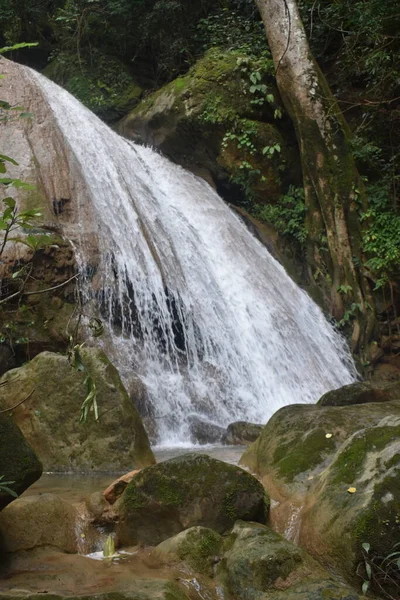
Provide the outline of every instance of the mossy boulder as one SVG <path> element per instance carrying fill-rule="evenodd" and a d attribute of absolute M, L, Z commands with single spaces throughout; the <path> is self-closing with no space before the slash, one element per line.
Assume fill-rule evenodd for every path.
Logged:
<path fill-rule="evenodd" d="M 3 552 L 15 552 L 23 550 L 29 550 L 39 546 L 54 546 L 66 552 L 72 553 L 77 551 L 78 543 L 76 528 L 78 520 L 78 513 L 77 509 L 61 498 L 53 494 L 40 494 L 42 495 L 24 497 L 17 500 L 0 513 L 0 545 Z"/>
<path fill-rule="evenodd" d="M 185 529 L 195 526 L 208 527 L 220 533 L 228 530 L 237 519 L 251 520 L 265 522 L 269 502 L 259 481 L 242 469 L 204 455 L 187 454 L 143 470 L 132 480 L 115 506 L 120 518 L 118 533 L 120 543 L 127 545 L 136 544 L 155 545 Z"/>
<path fill-rule="evenodd" d="M 356 580 L 355 574 L 357 567 L 363 560 L 362 544 L 366 543 L 370 545 L 370 558 L 384 557 L 391 553 L 400 539 L 400 417 L 383 423 L 379 426 L 355 432 L 342 446 L 332 462 L 310 491 L 309 499 L 302 516 L 302 526 L 300 534 L 300 541 L 326 562 L 337 565 L 349 580 Z M 386 587 L 390 592 L 390 581 Z M 396 589 L 392 588 L 392 593 L 396 594 Z"/>
<path fill-rule="evenodd" d="M 387 402 L 393 400 L 400 400 L 400 381 L 392 382 L 365 381 L 352 384 L 328 392 L 322 396 L 318 402 L 318 405 L 325 406 L 342 406 L 358 404 L 381 402 Z"/>
<path fill-rule="evenodd" d="M 226 433 L 223 439 L 223 443 L 229 445 L 245 445 L 254 442 L 259 436 L 264 426 L 260 424 L 256 424 L 243 421 L 238 421 L 228 425 Z"/>
<path fill-rule="evenodd" d="M 350 580 L 356 580 L 355 571 L 362 558 L 362 543 L 370 543 L 373 556 L 384 556 L 389 554 L 400 534 L 400 401 L 390 401 L 342 406 L 294 405 L 283 408 L 272 417 L 255 443 L 244 453 L 241 462 L 259 474 L 272 497 L 280 502 L 274 518 L 282 531 L 286 528 L 296 506 L 300 512 L 298 539 L 312 554 L 341 571 Z"/>
<path fill-rule="evenodd" d="M 154 459 L 142 422 L 123 385 L 116 369 L 100 349 L 86 348 L 81 353 L 85 371 L 78 371 L 71 366 L 67 357 L 56 353 L 44 352 L 22 367 L 9 371 L 3 376 L 4 406 L 13 406 L 30 394 L 29 398 L 14 411 L 15 420 L 43 463 L 44 469 L 48 471 L 104 471 L 125 470 L 154 464 Z M 85 423 L 80 423 L 80 408 L 87 395 L 85 379 L 88 374 L 96 386 L 99 420 L 95 421 L 91 412 Z M 137 379 L 135 393 L 140 396 L 143 392 L 143 384 Z"/>
<path fill-rule="evenodd" d="M 44 75 L 61 85 L 84 104 L 103 119 L 110 123 L 114 122 L 131 110 L 138 102 L 143 92 L 142 88 L 132 76 L 127 66 L 114 57 L 106 55 L 94 49 L 89 57 L 81 56 L 79 59 L 75 53 L 60 52 L 43 71 Z"/>
<path fill-rule="evenodd" d="M 0 473 L 3 477 L 2 481 L 14 482 L 7 486 L 20 495 L 42 475 L 42 465 L 32 448 L 25 439 L 21 431 L 15 423 L 10 413 L 5 413 L 0 416 Z M 14 500 L 14 497 L 7 492 L 0 490 L 0 510 Z M 1 402 L 0 406 L 3 410 L 5 405 Z M 0 387 L 2 394 L 5 388 Z"/>
<path fill-rule="evenodd" d="M 319 599 L 331 598 L 346 600 L 357 599 L 358 595 L 347 588 L 334 582 L 320 565 L 303 550 L 267 527 L 256 523 L 246 523 L 238 521 L 235 525 L 231 534 L 225 541 L 226 552 L 218 568 L 218 576 L 228 592 L 230 598 L 239 598 L 243 600 L 260 600 L 270 598 L 286 600 L 297 597 L 300 585 L 309 595 L 302 596 L 308 600 L 312 598 Z"/>
<path fill-rule="evenodd" d="M 156 547 L 152 554 L 166 564 L 179 560 L 184 561 L 197 572 L 205 575 L 212 576 L 213 572 L 213 566 L 219 556 L 222 545 L 222 537 L 214 531 L 205 527 L 197 526 L 184 530 L 175 536 L 164 541 Z"/>
<path fill-rule="evenodd" d="M 142 100 L 135 109 L 118 124 L 120 134 L 137 141 L 157 146 L 172 160 L 200 175 L 216 185 L 221 193 L 232 191 L 232 183 L 243 190 L 246 184 L 259 202 L 276 200 L 282 192 L 282 181 L 285 177 L 285 165 L 291 165 L 292 173 L 297 170 L 291 136 L 285 121 L 279 129 L 280 120 L 273 119 L 275 110 L 281 105 L 273 78 L 266 76 L 264 82 L 271 102 L 266 101 L 266 96 L 257 104 L 249 91 L 250 85 L 249 74 L 243 64 L 250 59 L 239 51 L 223 51 L 214 47 L 200 59 L 187 74 L 176 79 Z M 265 148 L 276 147 L 272 154 L 267 154 Z"/>

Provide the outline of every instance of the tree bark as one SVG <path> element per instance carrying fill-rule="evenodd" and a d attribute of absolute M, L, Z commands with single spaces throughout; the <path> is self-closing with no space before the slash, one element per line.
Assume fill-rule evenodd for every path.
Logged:
<path fill-rule="evenodd" d="M 301 157 L 307 212 L 306 223 L 308 231 L 308 262 L 313 266 L 315 278 L 323 276 L 325 288 L 329 289 L 330 311 L 339 321 L 347 312 L 352 315 L 352 350 L 364 355 L 375 326 L 375 317 L 372 294 L 368 281 L 363 273 L 363 260 L 361 242 L 361 228 L 358 212 L 366 207 L 367 201 L 363 186 L 348 144 L 350 131 L 325 78 L 311 53 L 304 27 L 295 0 L 255 0 L 263 20 L 275 67 L 277 83 L 285 107 L 295 126 Z"/>

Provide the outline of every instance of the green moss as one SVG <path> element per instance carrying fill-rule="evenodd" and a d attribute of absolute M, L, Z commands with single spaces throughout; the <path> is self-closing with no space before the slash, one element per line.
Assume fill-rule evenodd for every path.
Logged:
<path fill-rule="evenodd" d="M 375 485 L 373 497 L 367 509 L 363 510 L 357 519 L 354 525 L 356 534 L 356 539 L 358 546 L 358 556 L 361 556 L 361 544 L 365 542 L 371 545 L 371 555 L 383 557 L 387 555 L 391 549 L 400 540 L 400 471 L 398 470 L 389 475 L 380 483 Z"/>
<path fill-rule="evenodd" d="M 368 452 L 378 451 L 386 447 L 390 441 L 398 439 L 400 435 L 400 426 L 396 427 L 378 427 L 367 430 L 358 435 L 345 449 L 339 456 L 332 467 L 333 475 L 332 484 L 342 483 L 351 484 L 356 478 L 361 471 Z"/>
<path fill-rule="evenodd" d="M 210 530 L 203 529 L 199 531 L 188 532 L 185 540 L 180 546 L 178 550 L 178 555 L 182 560 L 186 560 L 197 572 L 211 576 L 212 574 L 212 559 L 219 554 L 221 548 L 222 540 L 221 536 Z"/>
<path fill-rule="evenodd" d="M 293 481 L 296 475 L 312 470 L 322 462 L 323 458 L 334 450 L 335 446 L 335 442 L 333 438 L 326 438 L 326 431 L 323 429 L 317 429 L 305 437 L 303 437 L 299 443 L 295 444 L 292 441 L 285 444 L 279 444 L 274 453 L 273 459 L 280 474 L 287 482 Z"/>
<path fill-rule="evenodd" d="M 176 89 L 176 90 L 181 91 L 185 88 L 186 84 L 186 78 L 182 77 L 179 77 L 174 81 L 174 85 Z"/>

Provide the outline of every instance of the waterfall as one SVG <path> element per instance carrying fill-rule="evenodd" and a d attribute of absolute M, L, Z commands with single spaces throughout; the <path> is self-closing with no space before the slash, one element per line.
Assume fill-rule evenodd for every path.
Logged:
<path fill-rule="evenodd" d="M 173 444 L 189 441 L 188 425 L 192 416 L 224 426 L 237 419 L 263 423 L 279 408 L 291 403 L 315 402 L 324 392 L 355 380 L 355 370 L 344 340 L 326 320 L 317 305 L 292 281 L 283 268 L 206 182 L 172 163 L 151 148 L 139 146 L 117 135 L 67 92 L 37 73 L 29 70 L 29 75 L 40 88 L 53 112 L 61 133 L 79 165 L 93 204 L 97 221 L 99 261 L 95 279 L 85 269 L 85 247 L 77 242 L 77 252 L 82 272 L 82 292 L 89 303 L 96 303 L 106 324 L 107 349 L 127 384 L 132 373 L 138 375 L 146 385 L 148 393 L 147 409 L 157 422 L 160 443 Z"/>

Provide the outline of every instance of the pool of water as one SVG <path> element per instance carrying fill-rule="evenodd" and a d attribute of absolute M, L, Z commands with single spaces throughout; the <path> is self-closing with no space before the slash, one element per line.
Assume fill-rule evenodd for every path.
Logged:
<path fill-rule="evenodd" d="M 44 473 L 41 478 L 26 490 L 23 495 L 24 497 L 44 493 L 52 493 L 58 495 L 67 501 L 74 504 L 81 502 L 91 494 L 97 491 L 103 491 L 119 476 L 124 472 L 116 472 L 112 473 L 95 473 L 91 474 L 61 473 Z M 224 461 L 228 463 L 237 465 L 245 449 L 243 446 L 213 446 L 194 446 L 190 447 L 158 448 L 153 449 L 157 462 L 162 462 L 171 458 L 188 453 L 206 454 L 214 458 Z"/>

